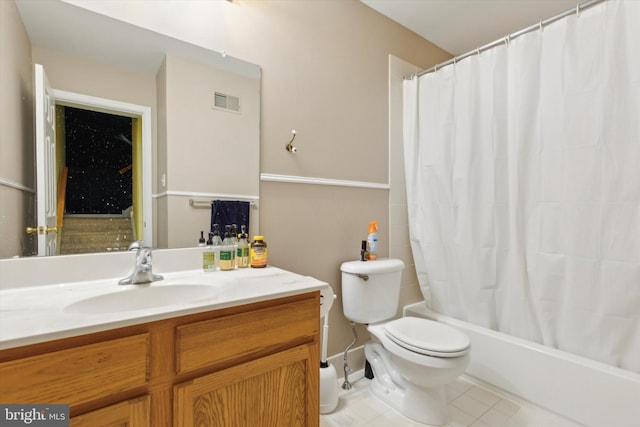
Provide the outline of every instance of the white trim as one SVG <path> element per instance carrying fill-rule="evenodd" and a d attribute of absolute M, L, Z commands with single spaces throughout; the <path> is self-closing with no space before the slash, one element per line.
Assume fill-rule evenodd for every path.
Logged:
<path fill-rule="evenodd" d="M 237 194 L 215 193 L 190 192 L 180 191 L 175 191 L 169 190 L 161 193 L 155 194 L 154 193 L 153 198 L 157 198 L 173 196 L 186 197 L 209 198 L 234 199 L 249 200 L 259 200 L 259 196 L 243 195 Z"/>
<path fill-rule="evenodd" d="M 132 117 L 141 117 L 142 121 L 142 189 L 143 233 L 142 240 L 149 246 L 153 246 L 153 228 L 152 223 L 153 219 L 152 206 L 152 143 L 151 120 L 151 108 L 147 106 L 133 104 L 66 91 L 54 89 L 52 91 L 57 103 L 64 105 L 66 103 L 74 104 L 92 108 L 96 110 L 111 113 L 116 111 L 120 114 L 129 115 Z"/>
<path fill-rule="evenodd" d="M 387 183 L 380 183 L 332 179 L 284 175 L 262 173 L 260 176 L 261 181 L 281 182 L 305 184 L 351 187 L 376 189 L 389 190 L 391 186 Z"/>
<path fill-rule="evenodd" d="M 13 188 L 19 190 L 31 193 L 35 193 L 36 192 L 34 188 L 28 187 L 13 181 L 4 178 L 0 178 L 0 185 Z"/>

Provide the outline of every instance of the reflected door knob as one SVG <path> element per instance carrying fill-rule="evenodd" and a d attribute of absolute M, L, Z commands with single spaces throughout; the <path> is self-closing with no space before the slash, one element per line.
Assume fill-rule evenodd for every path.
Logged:
<path fill-rule="evenodd" d="M 52 227 L 40 226 L 36 228 L 32 227 L 27 227 L 26 229 L 26 233 L 29 234 L 37 233 L 43 235 L 45 235 L 49 233 L 57 233 L 58 229 L 57 227 Z"/>

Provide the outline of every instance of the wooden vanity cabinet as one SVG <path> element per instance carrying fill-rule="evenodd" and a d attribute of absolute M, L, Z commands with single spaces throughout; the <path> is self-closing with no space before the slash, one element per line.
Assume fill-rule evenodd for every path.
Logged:
<path fill-rule="evenodd" d="M 61 403 L 70 405 L 71 426 L 240 426 L 319 426 L 319 292 L 304 294 L 136 325 L 102 332 L 0 351 L 0 402 L 25 404 Z"/>
<path fill-rule="evenodd" d="M 80 415 L 71 418 L 70 423 L 70 427 L 118 426 L 130 426 L 151 427 L 150 420 L 150 397 L 148 395 L 138 398 L 131 399 L 99 409 Z"/>

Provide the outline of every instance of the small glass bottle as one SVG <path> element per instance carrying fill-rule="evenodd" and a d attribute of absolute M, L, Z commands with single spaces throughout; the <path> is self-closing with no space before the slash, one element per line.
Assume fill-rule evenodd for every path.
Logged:
<path fill-rule="evenodd" d="M 252 268 L 263 268 L 267 266 L 267 244 L 264 240 L 264 236 L 254 236 L 254 240 L 251 244 L 250 251 L 250 264 Z"/>
<path fill-rule="evenodd" d="M 235 258 L 233 242 L 231 236 L 230 226 L 225 226 L 225 232 L 224 239 L 220 251 L 220 270 L 226 271 L 234 269 L 235 265 Z"/>
<path fill-rule="evenodd" d="M 238 243 L 236 261 L 237 268 L 247 268 L 249 265 L 249 247 L 248 236 L 245 225 L 241 225 L 241 232 L 238 236 Z"/>
<path fill-rule="evenodd" d="M 202 230 L 200 236 L 198 243 L 198 246 L 201 247 L 207 246 L 206 245 L 206 244 L 203 232 Z"/>

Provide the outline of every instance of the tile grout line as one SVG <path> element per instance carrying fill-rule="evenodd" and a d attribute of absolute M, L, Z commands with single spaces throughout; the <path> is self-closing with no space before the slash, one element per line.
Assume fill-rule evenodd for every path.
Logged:
<path fill-rule="evenodd" d="M 504 425 L 506 425 L 511 418 L 515 416 L 520 409 L 520 406 L 513 402 L 500 396 L 493 392 L 477 385 L 473 385 L 449 403 L 450 404 L 475 420 L 470 425 L 480 421 L 486 424 L 489 424 L 482 420 L 492 409 L 505 417 L 506 417 Z M 452 404 L 462 396 L 465 396 L 475 402 L 488 408 L 477 416 L 470 413 L 462 407 L 454 404 Z M 475 389 L 480 390 L 484 393 L 486 393 L 497 399 L 494 403 L 490 404 L 483 401 L 472 395 L 471 391 Z M 512 413 L 506 413 L 495 407 L 503 401 L 516 406 L 518 408 Z"/>

